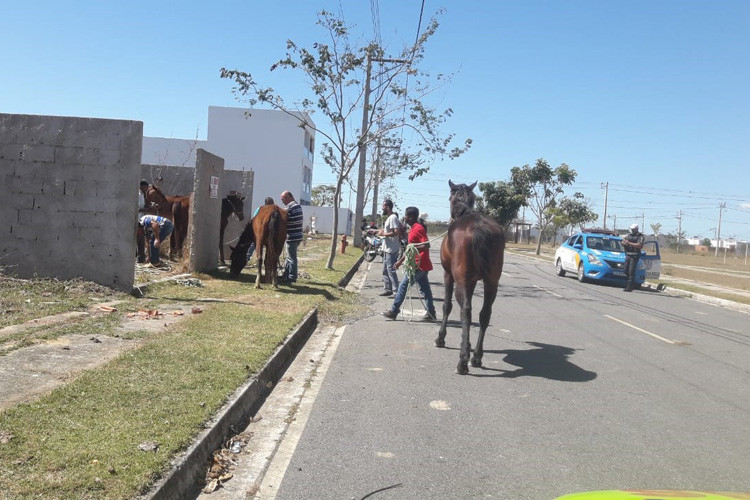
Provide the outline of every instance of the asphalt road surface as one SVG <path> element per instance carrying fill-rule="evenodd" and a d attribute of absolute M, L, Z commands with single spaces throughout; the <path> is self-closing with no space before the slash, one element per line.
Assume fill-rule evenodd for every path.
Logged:
<path fill-rule="evenodd" d="M 298 499 L 389 499 L 480 498 L 545 500 L 572 492 L 613 489 L 678 489 L 750 491 L 750 315 L 659 292 L 623 293 L 622 288 L 579 283 L 575 278 L 555 276 L 552 264 L 508 254 L 485 343 L 484 366 L 463 377 L 455 373 L 460 339 L 459 308 L 454 305 L 444 350 L 433 347 L 439 324 L 381 317 L 391 301 L 380 296 L 381 259 L 372 262 L 360 294 L 371 312 L 339 332 L 315 383 L 299 406 L 300 413 L 288 430 L 257 495 L 261 498 Z M 429 274 L 442 318 L 442 268 Z M 482 296 L 481 284 L 474 297 L 474 342 Z M 416 298 L 415 316 L 424 311 Z"/>

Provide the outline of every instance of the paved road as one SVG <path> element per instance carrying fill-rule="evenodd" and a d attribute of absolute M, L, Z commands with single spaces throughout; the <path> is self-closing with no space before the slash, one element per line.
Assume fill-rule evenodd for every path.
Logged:
<path fill-rule="evenodd" d="M 574 278 L 556 278 L 551 264 L 509 254 L 485 344 L 484 367 L 464 376 L 455 375 L 460 333 L 455 306 L 444 350 L 432 346 L 439 325 L 405 320 L 389 321 L 379 315 L 390 303 L 380 296 L 380 260 L 373 263 L 360 294 L 371 312 L 329 338 L 327 359 L 307 381 L 310 388 L 295 404 L 296 418 L 290 425 L 258 493 L 261 498 L 299 499 L 356 498 L 400 499 L 445 498 L 549 499 L 575 491 L 626 488 L 704 489 L 750 491 L 750 317 L 743 313 L 656 292 L 623 293 L 620 288 L 578 283 Z M 436 297 L 442 298 L 442 272 L 430 274 Z M 238 499 L 242 482 L 239 476 L 229 496 Z M 480 307 L 481 288 L 474 300 L 476 316 Z M 303 353 L 300 363 L 310 363 Z"/>

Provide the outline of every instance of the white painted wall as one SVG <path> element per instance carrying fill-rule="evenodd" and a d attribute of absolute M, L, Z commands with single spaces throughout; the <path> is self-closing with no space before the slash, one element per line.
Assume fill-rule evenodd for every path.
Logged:
<path fill-rule="evenodd" d="M 312 130 L 300 128 L 298 120 L 282 111 L 210 106 L 208 114 L 207 141 L 200 140 L 143 137 L 143 164 L 189 166 L 195 165 L 195 151 L 200 148 L 225 159 L 225 170 L 254 170 L 254 183 L 253 200 L 261 201 L 270 195 L 279 205 L 281 191 L 290 190 L 298 202 L 304 206 L 310 203 L 313 168 L 313 158 L 315 134 Z"/>
<path fill-rule="evenodd" d="M 196 150 L 199 148 L 211 151 L 208 147 L 207 141 L 179 139 L 171 138 L 149 137 L 144 136 L 142 150 L 142 163 L 149 165 L 168 165 L 194 168 L 196 157 Z"/>
<path fill-rule="evenodd" d="M 311 217 L 316 216 L 315 227 L 318 234 L 331 234 L 333 231 L 333 221 L 334 207 L 308 206 L 303 206 L 303 227 L 305 232 L 309 231 L 311 224 Z M 343 234 L 352 235 L 353 218 L 354 214 L 347 208 L 340 208 L 337 234 L 341 235 Z"/>
<path fill-rule="evenodd" d="M 263 200 L 270 195 L 279 204 L 281 191 L 290 190 L 300 204 L 305 205 L 310 203 L 313 166 L 310 141 L 314 141 L 314 132 L 299 127 L 299 121 L 283 112 L 274 110 L 263 110 L 210 106 L 208 120 L 208 143 L 207 150 L 224 158 L 226 170 L 255 170 L 253 200 Z M 309 174 L 305 180 L 305 168 Z"/>

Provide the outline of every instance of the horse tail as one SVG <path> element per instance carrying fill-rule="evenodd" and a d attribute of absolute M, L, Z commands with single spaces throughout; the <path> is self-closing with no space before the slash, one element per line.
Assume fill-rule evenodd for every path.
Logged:
<path fill-rule="evenodd" d="M 273 255 L 279 255 L 281 252 L 281 248 L 277 248 L 277 237 L 280 227 L 281 219 L 280 214 L 278 210 L 273 210 L 269 218 L 267 239 L 268 245 L 272 250 Z"/>

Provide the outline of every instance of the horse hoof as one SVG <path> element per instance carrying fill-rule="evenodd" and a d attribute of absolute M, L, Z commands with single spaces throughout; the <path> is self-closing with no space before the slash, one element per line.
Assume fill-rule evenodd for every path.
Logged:
<path fill-rule="evenodd" d="M 445 341 L 443 340 L 437 339 L 434 341 L 434 345 L 439 348 L 441 348 L 445 347 Z"/>
<path fill-rule="evenodd" d="M 460 375 L 464 375 L 469 373 L 468 367 L 466 363 L 459 363 L 456 370 L 456 373 Z"/>
<path fill-rule="evenodd" d="M 482 365 L 482 361 L 481 359 L 473 358 L 472 357 L 471 364 L 474 367 L 481 367 Z"/>

